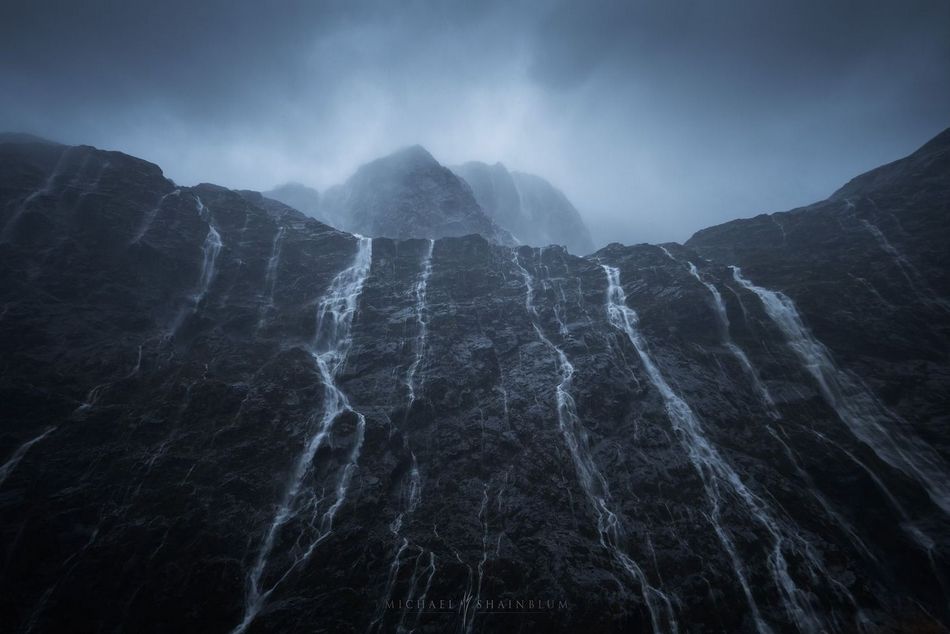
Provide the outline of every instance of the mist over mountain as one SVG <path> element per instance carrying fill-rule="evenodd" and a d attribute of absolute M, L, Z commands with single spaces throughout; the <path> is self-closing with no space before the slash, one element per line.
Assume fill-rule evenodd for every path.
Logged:
<path fill-rule="evenodd" d="M 495 222 L 506 229 L 522 243 L 532 245 L 564 245 L 572 253 L 580 255 L 591 253 L 594 249 L 589 230 L 576 209 L 564 194 L 543 178 L 518 172 L 509 172 L 500 162 L 493 165 L 477 162 L 469 162 L 452 169 L 470 185 L 479 204 Z"/>
<path fill-rule="evenodd" d="M 449 169 L 460 178 L 454 178 L 422 146 L 412 146 L 363 166 L 342 185 L 329 188 L 322 198 L 317 190 L 297 183 L 288 183 L 265 192 L 265 196 L 284 203 L 332 226 L 375 237 L 397 236 L 431 238 L 477 233 L 490 240 L 507 244 L 516 243 L 543 246 L 560 244 L 576 255 L 594 251 L 589 232 L 578 212 L 562 192 L 540 177 L 516 172 L 511 174 L 500 162 L 492 166 L 474 161 Z"/>
<path fill-rule="evenodd" d="M 950 409 L 950 136 L 948 130 L 910 156 L 859 176 L 822 203 L 703 229 L 683 245 L 611 245 L 582 258 L 559 247 L 511 247 L 476 234 L 438 239 L 353 237 L 255 191 L 174 184 L 153 164 L 124 154 L 8 136 L 0 144 L 0 520 L 0 620 L 13 631 L 93 631 L 125 629 L 240 632 L 383 631 L 706 631 L 710 622 L 723 631 L 937 631 L 946 625 L 950 495 L 948 416 Z M 418 147 L 367 165 L 329 197 L 366 230 L 393 234 L 492 226 L 466 185 Z M 495 198 L 494 211 L 512 202 L 510 188 Z"/>
<path fill-rule="evenodd" d="M 789 209 L 823 199 L 850 177 L 909 152 L 944 128 L 950 107 L 950 5 L 944 0 L 881 0 L 859 7 L 849 0 L 585 3 L 563 0 L 401 3 L 372 0 L 325 2 L 285 0 L 279 10 L 246 0 L 97 3 L 81 8 L 73 1 L 6 2 L 0 9 L 0 30 L 8 52 L 0 73 L 0 128 L 27 131 L 63 142 L 123 150 L 161 165 L 178 184 L 213 182 L 239 189 L 267 190 L 277 183 L 299 182 L 324 190 L 348 177 L 359 165 L 418 142 L 447 166 L 478 160 L 545 177 L 582 212 L 598 248 L 610 243 L 683 241 L 700 228 L 766 211 Z"/>
<path fill-rule="evenodd" d="M 947 0 L 721 0 L 714 2 L 523 0 L 438 1 L 33 0 L 0 6 L 0 219 L 0 634 L 934 634 L 950 631 L 950 14 Z"/>
<path fill-rule="evenodd" d="M 496 242 L 511 244 L 513 240 L 509 234 L 494 223 L 477 204 L 469 187 L 449 170 L 441 165 L 423 147 L 411 146 L 363 165 L 341 185 L 330 187 L 320 198 L 314 190 L 285 185 L 266 194 L 293 207 L 295 202 L 309 208 L 301 210 L 336 227 L 360 234 L 375 237 L 414 238 L 438 238 L 476 233 Z"/>
<path fill-rule="evenodd" d="M 267 191 L 262 192 L 263 196 L 283 203 L 309 216 L 327 222 L 321 214 L 320 205 L 321 200 L 318 190 L 299 183 L 285 183 Z"/>

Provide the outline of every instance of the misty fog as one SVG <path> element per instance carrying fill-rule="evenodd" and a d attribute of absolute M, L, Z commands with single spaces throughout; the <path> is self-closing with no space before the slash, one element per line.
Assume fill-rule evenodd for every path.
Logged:
<path fill-rule="evenodd" d="M 0 13 L 4 53 L 0 60 L 0 128 L 127 152 L 158 163 L 178 183 L 213 182 L 230 187 L 264 190 L 294 180 L 322 190 L 345 179 L 360 164 L 409 144 L 421 143 L 444 165 L 480 160 L 544 176 L 565 192 L 586 218 L 596 243 L 683 241 L 696 230 L 729 219 L 791 208 L 822 199 L 857 173 L 905 155 L 947 126 L 950 109 L 950 4 L 943 2 L 748 2 L 579 3 L 559 2 L 398 3 L 286 2 L 265 7 L 249 2 L 4 3 Z"/>

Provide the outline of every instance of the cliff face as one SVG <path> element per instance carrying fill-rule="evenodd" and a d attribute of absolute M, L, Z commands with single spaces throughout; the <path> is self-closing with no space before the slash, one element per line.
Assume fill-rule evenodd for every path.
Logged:
<path fill-rule="evenodd" d="M 0 144 L 0 441 L 1 621 L 16 631 L 430 631 L 852 631 L 858 626 L 903 631 L 947 624 L 947 405 L 948 347 L 946 217 L 950 181 L 908 170 L 865 196 L 861 183 L 812 208 L 705 229 L 684 245 L 612 245 L 584 259 L 559 248 L 504 247 L 475 236 L 404 240 L 356 238 L 252 193 L 207 186 L 177 187 L 154 165 L 117 153 L 19 140 Z M 555 601 L 541 610 L 486 609 L 506 599 Z M 946 160 L 945 150 L 925 145 L 924 165 Z M 451 601 L 449 609 L 421 609 L 408 601 Z"/>
<path fill-rule="evenodd" d="M 564 194 L 543 178 L 519 172 L 509 172 L 500 162 L 493 165 L 477 162 L 471 162 L 451 168 L 470 185 L 478 203 L 497 224 L 507 230 L 523 244 L 536 245 L 563 245 L 572 253 L 583 256 L 595 250 L 589 231 L 577 210 Z"/>
<path fill-rule="evenodd" d="M 947 440 L 932 435 L 946 424 L 950 410 L 946 369 L 950 286 L 950 224 L 947 219 L 950 212 L 950 134 L 944 132 L 912 155 L 853 179 L 827 200 L 800 209 L 727 223 L 698 232 L 685 245 L 713 260 L 738 265 L 751 278 L 768 287 L 780 289 L 796 302 L 810 329 L 844 361 L 914 425 L 931 428 L 929 433 L 945 452 Z"/>

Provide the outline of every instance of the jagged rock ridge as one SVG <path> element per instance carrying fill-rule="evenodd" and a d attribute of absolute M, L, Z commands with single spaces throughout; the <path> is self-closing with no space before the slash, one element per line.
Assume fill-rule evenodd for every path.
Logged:
<path fill-rule="evenodd" d="M 492 221 L 477 204 L 469 187 L 448 169 L 442 166 L 422 146 L 411 146 L 362 166 L 343 184 L 324 191 L 318 213 L 334 226 L 362 235 L 400 239 L 417 238 L 439 238 L 477 233 L 494 242 L 513 244 L 511 236 Z M 285 197 L 279 199 L 291 205 L 291 200 Z"/>
<path fill-rule="evenodd" d="M 594 249 L 589 231 L 578 212 L 565 195 L 543 178 L 520 172 L 510 172 L 500 163 L 490 165 L 479 162 L 468 162 L 452 169 L 470 185 L 479 204 L 495 222 L 506 229 L 521 243 L 538 246 L 557 244 L 565 246 L 570 252 L 580 255 L 591 253 Z"/>

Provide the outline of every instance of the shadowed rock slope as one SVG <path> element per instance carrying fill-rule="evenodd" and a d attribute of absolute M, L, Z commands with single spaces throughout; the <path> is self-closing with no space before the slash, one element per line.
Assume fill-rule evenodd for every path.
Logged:
<path fill-rule="evenodd" d="M 946 217 L 949 187 L 945 134 L 919 154 L 854 181 L 823 204 L 704 230 L 684 245 L 611 245 L 584 259 L 557 248 L 504 247 L 474 235 L 434 240 L 357 239 L 252 192 L 176 186 L 154 165 L 119 153 L 18 140 L 0 143 L 0 620 L 9 631 L 294 632 L 856 631 L 937 631 L 948 619 L 947 397 L 948 349 Z M 541 609 L 497 607 L 507 600 L 543 600 Z"/>

